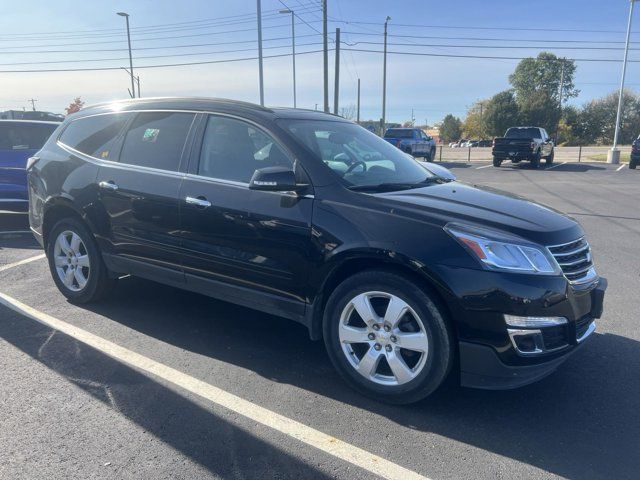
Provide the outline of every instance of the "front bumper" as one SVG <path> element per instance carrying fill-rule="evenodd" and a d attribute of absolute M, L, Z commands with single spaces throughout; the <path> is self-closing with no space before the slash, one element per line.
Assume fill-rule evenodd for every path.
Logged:
<path fill-rule="evenodd" d="M 512 339 L 512 350 L 524 359 L 528 358 L 536 363 L 511 365 L 502 361 L 496 350 L 490 346 L 464 341 L 459 342 L 461 385 L 469 387 L 487 389 L 506 389 L 515 388 L 529 384 L 541 379 L 553 372 L 560 365 L 595 332 L 595 319 L 600 318 L 603 310 L 604 293 L 607 287 L 607 280 L 601 277 L 596 286 L 588 292 L 592 310 L 581 318 L 560 327 L 552 327 L 528 330 L 532 332 L 544 331 L 540 337 L 542 341 L 541 349 L 538 354 L 533 355 L 520 353 Z M 556 342 L 547 349 L 544 344 L 548 341 Z M 562 329 L 561 336 L 562 340 L 558 346 L 559 333 L 558 329 Z M 527 332 L 526 328 L 520 332 Z M 545 329 L 547 334 L 545 338 Z"/>

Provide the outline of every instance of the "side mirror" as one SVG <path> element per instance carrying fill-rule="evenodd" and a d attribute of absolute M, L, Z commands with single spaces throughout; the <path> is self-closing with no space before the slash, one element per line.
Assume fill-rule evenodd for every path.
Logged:
<path fill-rule="evenodd" d="M 289 191 L 296 191 L 307 185 L 297 184 L 295 174 L 293 170 L 287 167 L 277 166 L 272 167 L 266 167 L 255 171 L 250 181 L 249 188 L 253 190 L 282 192 Z"/>

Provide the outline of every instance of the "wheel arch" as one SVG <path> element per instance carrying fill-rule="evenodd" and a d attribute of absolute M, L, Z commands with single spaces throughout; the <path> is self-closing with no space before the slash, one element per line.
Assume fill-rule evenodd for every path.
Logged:
<path fill-rule="evenodd" d="M 79 210 L 76 207 L 71 200 L 63 197 L 59 198 L 51 199 L 45 204 L 43 218 L 42 229 L 43 241 L 45 248 L 48 243 L 49 235 L 52 229 L 57 222 L 64 218 L 74 218 L 80 221 L 95 235 L 95 230 L 84 214 Z"/>
<path fill-rule="evenodd" d="M 372 270 L 393 273 L 404 277 L 429 294 L 436 304 L 442 311 L 445 321 L 450 328 L 450 333 L 457 338 L 457 333 L 451 310 L 446 301 L 443 289 L 436 279 L 400 261 L 392 261 L 387 257 L 383 258 L 369 255 L 364 255 L 346 259 L 334 266 L 326 277 L 310 309 L 309 327 L 310 335 L 313 340 L 320 340 L 323 335 L 323 317 L 324 309 L 328 299 L 337 286 L 354 274 Z"/>

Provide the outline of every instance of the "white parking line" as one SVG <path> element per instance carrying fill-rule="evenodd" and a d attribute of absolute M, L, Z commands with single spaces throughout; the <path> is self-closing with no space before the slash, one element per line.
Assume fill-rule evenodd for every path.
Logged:
<path fill-rule="evenodd" d="M 481 169 L 490 167 L 494 164 L 487 164 L 489 165 L 479 166 L 481 167 L 476 167 L 476 169 Z"/>
<path fill-rule="evenodd" d="M 35 256 L 12 263 L 1 266 L 0 267 L 0 272 L 3 271 L 7 270 L 14 267 L 28 263 L 39 260 L 46 257 L 46 255 L 44 254 L 40 254 Z"/>
<path fill-rule="evenodd" d="M 284 416 L 267 409 L 189 375 L 165 365 L 35 309 L 5 294 L 0 292 L 0 304 L 63 333 L 117 360 L 162 379 L 210 401 L 216 405 L 241 415 L 331 455 L 368 471 L 385 479 L 402 480 L 429 480 L 428 478 L 378 456 Z"/>
<path fill-rule="evenodd" d="M 628 165 L 624 164 L 623 164 L 619 166 L 616 170 L 616 171 L 620 171 L 621 170 Z"/>
<path fill-rule="evenodd" d="M 545 168 L 545 170 L 549 170 L 564 165 L 568 163 L 568 161 L 564 162 L 550 166 L 550 167 Z"/>

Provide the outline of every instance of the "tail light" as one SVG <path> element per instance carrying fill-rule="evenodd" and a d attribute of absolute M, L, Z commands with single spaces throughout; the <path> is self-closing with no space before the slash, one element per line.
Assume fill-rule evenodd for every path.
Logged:
<path fill-rule="evenodd" d="M 633 143 L 632 146 L 632 151 L 638 151 L 638 145 L 635 143 Z"/>
<path fill-rule="evenodd" d="M 535 142 L 531 142 L 530 147 L 531 145 L 532 150 L 533 149 L 536 147 L 536 143 Z"/>
<path fill-rule="evenodd" d="M 402 140 L 397 140 L 396 145 L 396 147 L 400 148 L 402 143 Z"/>
<path fill-rule="evenodd" d="M 496 146 L 496 142 L 495 137 L 492 141 L 492 147 L 495 147 Z"/>

